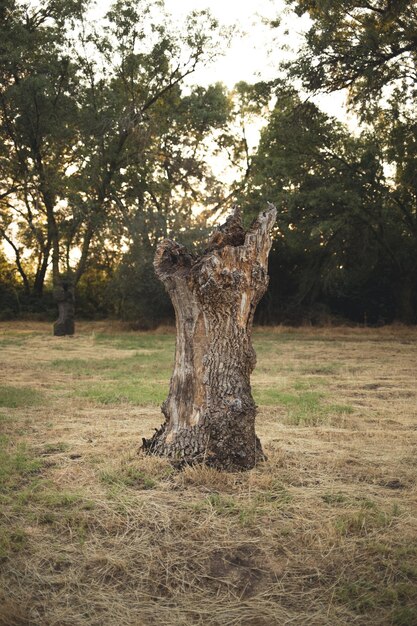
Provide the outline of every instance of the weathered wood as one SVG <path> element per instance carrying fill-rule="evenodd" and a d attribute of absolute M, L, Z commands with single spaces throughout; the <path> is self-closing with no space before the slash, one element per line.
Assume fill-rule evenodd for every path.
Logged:
<path fill-rule="evenodd" d="M 54 298 L 58 306 L 58 318 L 54 324 L 53 332 L 54 336 L 60 336 L 73 335 L 75 330 L 74 319 L 74 289 L 72 284 L 68 281 L 63 280 L 54 287 Z"/>
<path fill-rule="evenodd" d="M 258 460 L 264 458 L 260 442 L 255 433 L 255 420 L 256 408 L 250 389 L 250 376 L 257 360 L 251 341 L 251 334 L 254 312 L 268 285 L 267 264 L 271 241 L 270 233 L 276 218 L 276 209 L 271 205 L 258 218 L 247 232 L 243 229 L 239 210 L 235 209 L 233 215 L 214 232 L 203 255 L 194 257 L 182 246 L 170 240 L 165 240 L 158 246 L 154 262 L 156 273 L 163 282 L 171 298 L 176 314 L 176 342 L 175 361 L 168 398 L 161 407 L 166 421 L 150 440 L 143 440 L 142 449 L 150 453 L 169 457 L 178 462 L 203 462 L 223 469 L 236 470 L 252 468 Z"/>

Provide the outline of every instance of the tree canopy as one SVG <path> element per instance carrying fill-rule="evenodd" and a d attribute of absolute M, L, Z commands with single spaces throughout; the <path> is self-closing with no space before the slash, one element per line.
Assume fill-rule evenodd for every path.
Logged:
<path fill-rule="evenodd" d="M 305 37 L 304 45 L 296 62 L 291 64 L 291 75 L 301 78 L 304 87 L 310 92 L 321 91 L 332 92 L 342 89 L 349 89 L 352 104 L 357 106 L 365 117 L 370 101 L 394 98 L 408 109 L 416 96 L 417 20 L 417 8 L 414 0 L 343 0 L 337 3 L 326 0 L 287 0 L 287 4 L 299 15 L 307 13 L 312 21 Z"/>
<path fill-rule="evenodd" d="M 260 142 L 248 188 L 252 202 L 266 196 L 281 207 L 280 222 L 281 255 L 288 259 L 295 255 L 291 277 L 292 293 L 299 311 L 301 302 L 309 298 L 311 303 L 327 304 L 329 309 L 357 319 L 417 321 L 417 227 L 415 130 L 417 59 L 417 14 L 414 2 L 382 0 L 350 0 L 334 3 L 323 0 L 288 0 L 287 4 L 299 15 L 308 14 L 310 21 L 299 55 L 285 65 L 286 79 L 278 84 L 276 104 Z M 349 107 L 357 114 L 358 126 L 354 132 L 321 112 L 310 100 L 320 93 L 331 93 L 346 89 Z M 304 95 L 298 95 L 290 86 L 295 81 L 301 86 Z"/>
<path fill-rule="evenodd" d="M 91 0 L 44 0 L 36 4 L 27 0 L 2 0 L 0 7 L 0 237 L 4 247 L 0 263 L 0 302 L 4 317 L 37 310 L 52 315 L 52 290 L 66 280 L 78 288 L 77 307 L 82 316 L 122 316 L 146 328 L 172 316 L 171 307 L 153 273 L 152 261 L 158 240 L 175 234 L 176 239 L 196 249 L 215 220 L 236 202 L 244 208 L 247 222 L 270 200 L 279 210 L 271 258 L 271 288 L 259 308 L 258 320 L 267 323 L 315 321 L 334 315 L 359 322 L 417 322 L 417 195 L 416 98 L 417 8 L 412 0 L 286 0 L 290 10 L 309 19 L 299 52 L 276 69 L 280 80 L 238 84 L 229 92 L 221 83 L 205 86 L 191 84 L 195 69 L 215 58 L 227 44 L 227 34 L 207 11 L 192 12 L 180 30 L 175 30 L 160 1 L 117 0 L 99 20 L 95 20 Z M 357 118 L 356 129 L 321 111 L 318 93 L 346 92 L 348 105 Z M 263 126 L 258 147 L 252 149 L 247 135 L 254 126 Z M 235 172 L 227 185 L 218 178 L 219 163 Z"/>
<path fill-rule="evenodd" d="M 1 27 L 1 42 L 0 134 L 2 138 L 0 155 L 1 199 L 0 232 L 13 251 L 17 268 L 27 294 L 42 297 L 48 266 L 51 261 L 54 283 L 63 275 L 70 276 L 76 285 L 87 268 L 93 246 L 120 247 L 124 239 L 129 238 L 129 224 L 141 225 L 141 237 L 149 242 L 184 220 L 190 219 L 192 205 L 205 186 L 212 188 L 213 182 L 201 145 L 211 130 L 224 124 L 228 114 L 228 102 L 221 85 L 182 91 L 181 82 L 200 64 L 215 54 L 214 44 L 218 31 L 216 22 L 205 12 L 191 14 L 182 33 L 171 33 L 156 3 L 137 3 L 123 0 L 115 3 L 101 27 L 89 26 L 89 3 L 47 3 L 37 10 L 29 4 L 9 2 L 4 6 Z M 140 210 L 140 221 L 134 217 Z"/>

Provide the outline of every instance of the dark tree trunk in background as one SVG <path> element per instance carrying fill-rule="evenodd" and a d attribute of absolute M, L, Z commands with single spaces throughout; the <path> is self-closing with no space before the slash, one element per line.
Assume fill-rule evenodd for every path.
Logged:
<path fill-rule="evenodd" d="M 54 286 L 54 298 L 58 306 L 58 318 L 54 325 L 54 336 L 59 336 L 74 335 L 74 285 L 69 281 L 61 280 Z"/>
<path fill-rule="evenodd" d="M 276 219 L 276 210 L 271 204 L 267 211 L 261 213 L 251 228 L 246 233 L 242 226 L 240 212 L 236 209 L 233 215 L 215 231 L 204 254 L 195 258 L 185 248 L 170 240 L 165 240 L 158 246 L 154 263 L 157 275 L 163 282 L 172 300 L 176 315 L 176 347 L 174 368 L 168 397 L 162 407 L 166 421 L 150 440 L 143 440 L 142 449 L 150 453 L 168 457 L 180 463 L 203 462 L 222 469 L 239 470 L 252 468 L 258 460 L 264 458 L 260 442 L 255 433 L 255 421 L 256 407 L 251 393 L 250 376 L 257 360 L 251 341 L 251 332 L 255 308 L 268 286 L 267 262 L 271 243 L 270 232 Z"/>
<path fill-rule="evenodd" d="M 406 324 L 413 324 L 416 320 L 416 310 L 417 272 L 416 272 L 403 275 L 398 279 L 396 287 L 396 321 Z"/>

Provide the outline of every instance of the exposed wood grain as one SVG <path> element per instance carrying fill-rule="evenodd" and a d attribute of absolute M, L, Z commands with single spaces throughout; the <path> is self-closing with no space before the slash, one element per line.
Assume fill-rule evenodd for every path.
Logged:
<path fill-rule="evenodd" d="M 247 232 L 243 229 L 240 212 L 237 208 L 229 219 L 214 232 L 203 255 L 194 257 L 185 248 L 170 240 L 163 240 L 158 247 L 154 262 L 155 270 L 170 295 L 175 310 L 177 334 L 175 360 L 168 398 L 161 407 L 166 421 L 152 438 L 143 442 L 143 448 L 151 453 L 169 457 L 181 463 L 202 461 L 214 466 L 230 470 L 249 469 L 263 456 L 261 445 L 255 433 L 255 421 L 256 407 L 251 393 L 250 375 L 256 365 L 256 357 L 251 340 L 251 334 L 254 312 L 268 285 L 267 263 L 271 242 L 270 233 L 276 219 L 276 209 L 271 204 L 257 219 Z"/>

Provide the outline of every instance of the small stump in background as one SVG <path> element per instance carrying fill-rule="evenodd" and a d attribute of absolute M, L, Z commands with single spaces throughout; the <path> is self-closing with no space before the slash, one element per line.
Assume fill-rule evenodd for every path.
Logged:
<path fill-rule="evenodd" d="M 71 282 L 66 280 L 62 280 L 55 286 L 53 294 L 58 307 L 58 320 L 54 323 L 53 332 L 54 336 L 59 336 L 74 335 L 75 324 L 74 323 L 74 288 Z"/>

